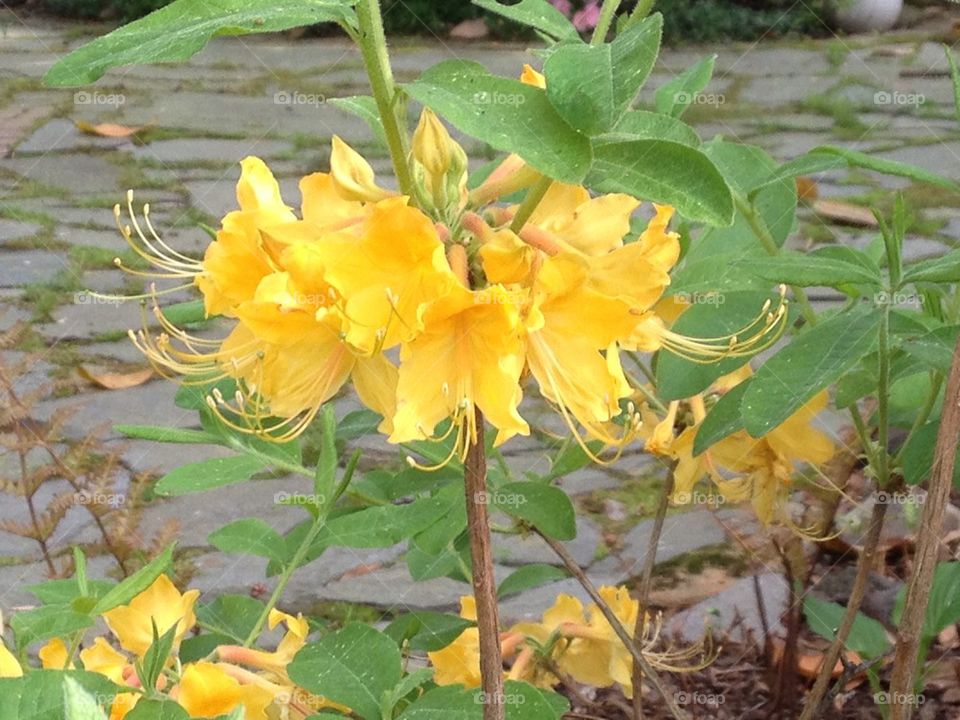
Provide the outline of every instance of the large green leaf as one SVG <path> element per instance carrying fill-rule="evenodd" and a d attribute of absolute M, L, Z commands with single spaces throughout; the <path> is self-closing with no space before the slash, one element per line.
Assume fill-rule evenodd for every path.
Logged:
<path fill-rule="evenodd" d="M 903 449 L 901 460 L 901 469 L 904 480 L 908 485 L 917 485 L 928 480 L 932 471 L 936 445 L 940 424 L 938 418 L 917 429 L 910 437 Z M 954 487 L 960 487 L 960 449 L 958 449 L 954 467 L 953 482 Z"/>
<path fill-rule="evenodd" d="M 320 536 L 325 544 L 360 548 L 387 547 L 410 537 L 426 529 L 453 511 L 454 503 L 462 505 L 462 498 L 447 494 L 443 496 L 419 499 L 411 503 L 373 507 L 328 519 L 324 533 Z"/>
<path fill-rule="evenodd" d="M 276 530 L 262 520 L 254 518 L 245 518 L 227 524 L 209 535 L 208 540 L 213 546 L 224 552 L 245 555 L 251 555 L 272 559 L 280 563 L 286 562 L 287 557 L 285 541 Z"/>
<path fill-rule="evenodd" d="M 709 55 L 658 89 L 655 96 L 656 112 L 679 118 L 692 103 L 698 93 L 708 86 L 712 76 L 717 55 Z"/>
<path fill-rule="evenodd" d="M 407 640 L 411 649 L 423 651 L 436 651 L 448 646 L 468 628 L 475 627 L 476 623 L 456 615 L 427 611 L 415 611 L 394 620 L 383 632 L 399 644 Z"/>
<path fill-rule="evenodd" d="M 474 4 L 482 8 L 535 29 L 555 39 L 571 39 L 579 41 L 579 36 L 576 29 L 563 13 L 545 0 L 522 0 L 515 4 L 506 5 L 494 0 L 473 0 Z"/>
<path fill-rule="evenodd" d="M 94 82 L 110 68 L 135 64 L 178 61 L 186 60 L 200 50 L 215 36 L 279 31 L 326 22 L 334 22 L 354 26 L 356 23 L 351 0 L 178 0 L 136 21 L 122 27 L 80 48 L 58 61 L 46 75 L 45 82 L 52 86 L 73 86 Z"/>
<path fill-rule="evenodd" d="M 63 683 L 63 697 L 65 720 L 107 720 L 106 716 L 94 696 L 88 692 L 74 679 L 66 676 Z"/>
<path fill-rule="evenodd" d="M 190 720 L 190 715 L 176 702 L 172 700 L 144 700 L 139 701 L 132 711 L 125 716 L 125 720 Z"/>
<path fill-rule="evenodd" d="M 846 641 L 846 647 L 858 653 L 866 659 L 874 659 L 882 656 L 892 647 L 882 623 L 858 612 Z M 836 603 L 821 600 L 813 596 L 808 596 L 804 602 L 804 613 L 808 626 L 820 636 L 832 641 L 846 611 L 845 607 Z"/>
<path fill-rule="evenodd" d="M 670 116 L 644 110 L 629 110 L 620 119 L 610 132 L 594 139 L 595 143 L 616 142 L 622 142 L 637 139 L 643 139 L 666 140 L 694 147 L 700 146 L 700 139 L 695 130 L 690 126 L 680 120 Z"/>
<path fill-rule="evenodd" d="M 591 137 L 611 130 L 626 112 L 649 75 L 658 54 L 662 30 L 662 15 L 655 14 L 629 28 L 610 43 L 591 44 L 577 43 L 563 44 L 551 52 L 544 65 L 547 97 L 559 114 L 573 127 Z"/>
<path fill-rule="evenodd" d="M 45 605 L 34 609 L 20 611 L 12 615 L 10 622 L 16 637 L 18 646 L 24 648 L 36 642 L 56 637 L 65 637 L 93 626 L 93 619 L 89 614 L 77 612 L 69 605 Z"/>
<path fill-rule="evenodd" d="M 154 488 L 157 495 L 176 496 L 205 491 L 247 480 L 254 474 L 264 468 L 267 463 L 262 459 L 246 455 L 221 458 L 214 458 L 181 466 L 172 471 L 159 480 Z"/>
<path fill-rule="evenodd" d="M 693 454 L 698 455 L 725 438 L 743 429 L 744 425 L 741 410 L 741 403 L 752 379 L 748 378 L 724 394 L 709 412 L 697 431 L 694 442 Z"/>
<path fill-rule="evenodd" d="M 544 90 L 510 79 L 492 75 L 479 63 L 456 60 L 442 62 L 427 70 L 414 82 L 406 86 L 406 91 L 415 99 L 439 113 L 458 129 L 502 151 L 516 153 L 533 167 L 551 178 L 570 183 L 580 183 L 586 175 L 591 165 L 591 147 L 588 139 L 570 126 L 551 105 Z"/>
<path fill-rule="evenodd" d="M 921 634 L 922 639 L 932 639 L 949 626 L 960 622 L 960 562 L 941 562 L 936 567 Z M 893 610 L 891 621 L 899 626 L 903 610 L 906 588 L 902 588 L 899 594 Z"/>
<path fill-rule="evenodd" d="M 534 563 L 534 564 L 526 565 L 518 569 L 501 582 L 498 588 L 498 597 L 503 598 L 523 591 L 528 589 L 567 578 L 568 574 L 565 570 L 551 565 Z"/>
<path fill-rule="evenodd" d="M 100 702 L 109 703 L 118 688 L 103 675 L 97 673 L 78 671 L 35 670 L 27 674 L 22 680 L 17 714 L 11 716 L 15 720 L 64 720 L 64 685 L 68 678 L 73 680 L 82 690 L 94 696 Z M 0 695 L 6 694 L 6 690 L 0 686 Z M 4 706 L 4 701 L 0 699 L 0 708 Z M 2 719 L 7 720 L 8 715 L 4 714 Z"/>
<path fill-rule="evenodd" d="M 253 630 L 264 609 L 263 603 L 246 595 L 224 595 L 219 597 L 211 603 L 198 606 L 197 611 L 198 620 L 206 631 L 232 638 L 239 643 L 243 643 Z"/>
<path fill-rule="evenodd" d="M 746 428 L 753 437 L 760 437 L 781 424 L 798 410 L 815 395 L 857 365 L 858 361 L 876 347 L 880 318 L 873 305 L 859 305 L 848 312 L 839 314 L 795 337 L 790 344 L 759 368 L 745 395 L 741 406 Z"/>
<path fill-rule="evenodd" d="M 391 638 L 367 625 L 359 623 L 350 623 L 340 630 L 302 648 L 287 669 L 291 679 L 300 686 L 311 692 L 348 706 L 358 715 L 366 720 L 381 720 L 380 702 L 383 695 L 395 687 L 402 677 L 400 649 Z"/>
<path fill-rule="evenodd" d="M 672 141 L 642 140 L 598 144 L 594 150 L 594 162 L 586 181 L 587 185 L 598 192 L 609 193 L 621 192 L 652 201 L 673 205 L 684 218 L 721 226 L 730 225 L 733 219 L 734 209 L 730 188 L 712 161 L 698 149 Z"/>
<path fill-rule="evenodd" d="M 529 481 L 509 483 L 500 486 L 489 494 L 489 499 L 499 510 L 528 522 L 549 537 L 560 540 L 573 540 L 576 536 L 575 512 L 569 497 L 558 488 L 538 482 Z M 481 497 L 474 501 L 487 501 Z"/>
<path fill-rule="evenodd" d="M 949 373 L 960 330 L 960 325 L 951 325 L 938 328 L 917 337 L 907 337 L 900 342 L 900 347 L 903 351 L 927 364 L 932 368 L 945 373 Z"/>
<path fill-rule="evenodd" d="M 764 305 L 772 297 L 768 291 L 758 292 L 730 292 L 704 296 L 692 296 L 694 303 L 683 312 L 673 325 L 672 330 L 678 334 L 693 338 L 710 338 L 736 333 L 752 323 L 759 317 Z M 714 381 L 747 363 L 748 357 L 734 357 L 711 363 L 702 363 L 686 359 L 667 350 L 661 350 L 657 355 L 656 370 L 658 395 L 664 400 L 678 400 L 691 397 L 706 390 Z"/>
<path fill-rule="evenodd" d="M 954 250 L 942 256 L 918 262 L 907 266 L 904 270 L 903 281 L 907 283 L 912 282 L 940 282 L 945 283 L 960 282 L 960 250 Z"/>
<path fill-rule="evenodd" d="M 785 253 L 774 257 L 747 259 L 739 263 L 742 269 L 770 282 L 806 287 L 815 286 L 837 287 L 842 285 L 861 283 L 879 286 L 881 278 L 878 272 L 874 273 L 860 265 L 834 258 L 803 253 Z"/>

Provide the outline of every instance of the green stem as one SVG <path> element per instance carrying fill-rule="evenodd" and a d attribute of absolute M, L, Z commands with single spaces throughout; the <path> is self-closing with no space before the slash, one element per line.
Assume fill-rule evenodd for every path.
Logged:
<path fill-rule="evenodd" d="M 517 210 L 511 223 L 510 230 L 516 233 L 520 232 L 547 192 L 552 184 L 553 180 L 549 177 L 543 176 L 528 190 L 526 195 Z"/>
<path fill-rule="evenodd" d="M 271 611 L 275 608 L 291 579 L 293 574 L 301 565 L 305 559 L 310 549 L 324 527 L 326 520 L 326 511 L 316 517 L 310 529 L 297 549 L 293 557 L 285 567 L 277 585 L 264 609 L 244 643 L 244 647 L 250 647 L 256 641 L 268 619 Z"/>
<path fill-rule="evenodd" d="M 657 0 L 638 0 L 637 4 L 632 12 L 630 16 L 630 22 L 638 21 L 649 15 L 653 8 Z"/>
<path fill-rule="evenodd" d="M 397 111 L 397 94 L 388 54 L 379 0 L 360 0 L 356 8 L 360 28 L 358 40 L 374 98 L 383 124 L 390 154 L 401 193 L 413 198 L 413 181 L 407 158 L 407 139 Z"/>
<path fill-rule="evenodd" d="M 890 477 L 889 434 L 889 400 L 890 378 L 890 356 L 889 339 L 890 307 L 889 303 L 885 303 L 882 308 L 878 347 L 879 354 L 878 405 L 877 417 L 878 423 L 878 451 L 877 484 L 880 489 L 885 489 L 889 483 Z"/>
<path fill-rule="evenodd" d="M 740 193 L 734 193 L 734 199 L 737 210 L 741 213 L 748 223 L 752 231 L 770 256 L 775 256 L 780 253 L 780 249 L 768 228 L 766 223 L 753 204 L 748 201 Z M 790 286 L 795 299 L 799 305 L 805 320 L 811 324 L 816 324 L 816 315 L 803 289 L 797 286 Z"/>
<path fill-rule="evenodd" d="M 591 44 L 598 44 L 604 42 L 612 24 L 621 0 L 605 0 L 596 26 L 591 39 Z"/>

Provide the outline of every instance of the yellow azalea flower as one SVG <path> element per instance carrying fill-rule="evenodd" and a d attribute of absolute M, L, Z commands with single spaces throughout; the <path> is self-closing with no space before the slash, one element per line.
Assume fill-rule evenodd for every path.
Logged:
<path fill-rule="evenodd" d="M 481 686 L 479 638 L 479 631 L 475 626 L 464 630 L 451 644 L 440 650 L 428 652 L 428 657 L 435 670 L 434 681 L 439 685 L 463 685 L 470 689 Z M 476 621 L 476 605 L 474 596 L 462 596 L 460 616 L 465 620 Z"/>
<path fill-rule="evenodd" d="M 44 669 L 61 670 L 68 669 L 69 651 L 64 641 L 60 638 L 53 638 L 44 645 L 38 652 L 38 656 Z"/>
<path fill-rule="evenodd" d="M 172 690 L 170 694 L 193 718 L 215 718 L 233 711 L 238 707 L 244 707 L 246 720 L 267 720 L 266 708 L 273 702 L 273 696 L 266 690 L 255 685 L 243 685 L 214 663 L 198 662 L 187 665 L 184 669 L 177 687 Z"/>
<path fill-rule="evenodd" d="M 449 295 L 426 310 L 423 316 L 423 330 L 412 340 L 402 346 L 397 388 L 398 404 L 391 441 L 399 443 L 431 436 L 435 427 L 442 421 L 452 418 L 457 434 L 454 451 L 463 454 L 476 439 L 475 410 L 480 409 L 493 426 L 499 430 L 497 442 L 501 443 L 513 435 L 530 433 L 528 425 L 519 415 L 518 406 L 522 395 L 519 384 L 524 362 L 519 309 L 508 291 L 497 285 L 475 293 L 457 285 Z"/>
<path fill-rule="evenodd" d="M 0 637 L 0 678 L 18 678 L 23 676 L 23 669 L 19 662 L 10 650 L 6 646 Z"/>
<path fill-rule="evenodd" d="M 546 89 L 546 81 L 543 75 L 528 64 L 524 64 L 520 79 L 522 83 L 543 89 Z"/>
<path fill-rule="evenodd" d="M 96 637 L 93 645 L 80 651 L 80 658 L 85 670 L 106 676 L 112 682 L 121 686 L 139 686 L 139 680 L 136 675 L 136 670 L 128 657 L 117 650 L 102 637 Z M 114 699 L 111 705 L 109 720 L 122 720 L 135 706 L 142 696 L 139 692 L 119 693 Z"/>
<path fill-rule="evenodd" d="M 272 630 L 281 622 L 286 625 L 287 631 L 274 653 L 240 646 L 220 646 L 217 650 L 218 657 L 225 662 L 245 665 L 259 670 L 263 670 L 289 681 L 286 672 L 286 668 L 300 649 L 306 644 L 306 639 L 309 633 L 309 622 L 301 615 L 294 617 L 272 608 L 268 620 L 268 627 Z"/>
<path fill-rule="evenodd" d="M 161 636 L 176 625 L 175 646 L 196 623 L 194 605 L 200 593 L 196 589 L 181 594 L 166 575 L 160 575 L 148 589 L 138 595 L 127 605 L 120 606 L 104 614 L 105 621 L 124 649 L 139 656 L 143 656 L 153 642 L 153 625 Z"/>
<path fill-rule="evenodd" d="M 396 346 L 399 342 L 409 340 L 422 329 L 422 315 L 425 305 L 444 296 L 457 281 L 446 260 L 444 246 L 431 220 L 420 211 L 407 205 L 405 198 L 393 198 L 376 204 L 360 238 L 344 235 L 330 239 L 329 253 L 337 259 L 326 268 L 327 281 L 346 299 L 344 314 L 347 319 L 346 341 L 363 352 L 370 353 Z"/>

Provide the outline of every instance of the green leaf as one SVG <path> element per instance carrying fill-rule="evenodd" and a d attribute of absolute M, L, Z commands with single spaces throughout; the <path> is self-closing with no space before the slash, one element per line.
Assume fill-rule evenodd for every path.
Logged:
<path fill-rule="evenodd" d="M 697 430 L 694 442 L 693 453 L 696 457 L 720 441 L 744 428 L 744 423 L 741 411 L 741 402 L 753 378 L 748 378 L 737 385 L 722 396 L 709 412 Z"/>
<path fill-rule="evenodd" d="M 960 325 L 951 325 L 938 328 L 918 337 L 909 337 L 900 342 L 899 347 L 912 356 L 919 359 L 934 369 L 947 374 L 950 369 L 954 352 L 960 332 Z"/>
<path fill-rule="evenodd" d="M 577 441 L 571 437 L 567 437 L 563 442 L 552 462 L 550 471 L 540 479 L 546 481 L 551 481 L 565 476 L 589 465 L 593 462 Z M 594 453 L 598 453 L 602 448 L 602 444 L 598 441 L 592 441 L 586 444 Z"/>
<path fill-rule="evenodd" d="M 628 110 L 609 133 L 594 139 L 596 143 L 608 142 L 621 142 L 636 139 L 643 139 L 666 140 L 694 147 L 700 146 L 701 142 L 699 137 L 693 128 L 679 120 L 666 115 L 642 110 Z"/>
<path fill-rule="evenodd" d="M 760 437 L 781 424 L 798 410 L 815 395 L 857 365 L 858 360 L 875 348 L 881 318 L 872 306 L 860 305 L 847 312 L 841 313 L 793 338 L 790 344 L 761 366 L 754 376 L 741 405 L 747 431 L 754 437 Z"/>
<path fill-rule="evenodd" d="M 215 547 L 224 552 L 242 555 L 251 555 L 275 560 L 280 563 L 286 562 L 287 558 L 285 541 L 276 530 L 260 519 L 247 518 L 232 522 L 211 533 L 208 537 L 208 541 Z"/>
<path fill-rule="evenodd" d="M 34 670 L 26 675 L 22 681 L 17 711 L 12 717 L 22 720 L 64 720 L 64 686 L 67 679 L 72 679 L 87 693 L 94 696 L 98 702 L 107 704 L 111 702 L 118 688 L 103 675 L 96 673 L 81 671 Z M 6 693 L 1 687 L 0 698 Z M 0 709 L 5 701 L 0 699 Z M 11 716 L 4 713 L 4 720 Z"/>
<path fill-rule="evenodd" d="M 944 50 L 950 66 L 955 105 L 955 112 L 958 122 L 960 122 L 960 71 L 957 66 L 955 59 L 949 46 L 944 45 Z"/>
<path fill-rule="evenodd" d="M 653 201 L 673 205 L 684 218 L 720 226 L 731 225 L 735 213 L 730 188 L 712 161 L 700 150 L 674 142 L 659 140 L 634 140 L 599 144 L 594 148 L 594 162 L 585 183 L 597 192 L 606 193 L 621 192 Z"/>
<path fill-rule="evenodd" d="M 549 537 L 560 540 L 573 540 L 576 536 L 575 512 L 569 497 L 558 488 L 538 482 L 527 481 L 503 484 L 489 494 L 489 498 L 474 498 L 476 502 L 492 501 L 495 507 L 507 514 L 526 521 Z"/>
<path fill-rule="evenodd" d="M 938 432 L 941 425 L 938 418 L 921 427 L 911 435 L 904 447 L 901 459 L 901 468 L 904 480 L 909 485 L 917 485 L 928 480 L 932 471 Z M 960 449 L 958 449 L 954 468 L 953 481 L 953 486 L 960 489 Z"/>
<path fill-rule="evenodd" d="M 398 702 L 415 690 L 416 690 L 432 680 L 434 672 L 433 668 L 421 668 L 405 676 L 392 692 L 392 701 L 391 706 L 395 706 Z"/>
<path fill-rule="evenodd" d="M 172 700 L 153 700 L 141 699 L 133 709 L 125 716 L 125 720 L 190 720 L 190 715 L 178 703 Z"/>
<path fill-rule="evenodd" d="M 314 492 L 318 501 L 322 506 L 327 507 L 332 503 L 337 483 L 337 469 L 339 461 L 336 445 L 337 424 L 332 405 L 327 404 L 323 409 L 320 419 L 320 446 L 314 480 Z"/>
<path fill-rule="evenodd" d="M 54 637 L 63 637 L 85 630 L 93 625 L 93 618 L 88 614 L 75 611 L 70 605 L 46 605 L 38 608 L 16 612 L 10 619 L 10 624 L 16 636 L 18 647 L 25 648 L 36 642 L 47 640 Z"/>
<path fill-rule="evenodd" d="M 325 544 L 359 548 L 388 547 L 409 538 L 436 523 L 453 510 L 453 503 L 463 505 L 462 497 L 448 495 L 443 497 L 425 498 L 407 504 L 378 506 L 331 518 L 327 522 L 323 536 Z"/>
<path fill-rule="evenodd" d="M 128 603 L 137 595 L 149 588 L 158 577 L 169 569 L 172 563 L 175 543 L 165 548 L 159 555 L 139 570 L 126 578 L 103 596 L 99 600 L 90 613 L 92 616 L 100 615 L 114 608 Z"/>
<path fill-rule="evenodd" d="M 892 648 L 882 624 L 858 611 L 845 646 L 869 660 L 881 657 Z M 826 639 L 832 641 L 846 611 L 845 607 L 836 603 L 824 601 L 808 595 L 804 602 L 804 613 L 807 623 L 811 630 Z"/>
<path fill-rule="evenodd" d="M 579 42 L 579 34 L 568 18 L 556 8 L 545 0 L 522 0 L 515 4 L 505 5 L 495 0 L 472 0 L 475 5 L 524 25 L 531 27 L 555 39 L 573 39 Z"/>
<path fill-rule="evenodd" d="M 410 648 L 419 651 L 437 651 L 449 645 L 459 637 L 466 628 L 474 627 L 476 623 L 456 615 L 429 611 L 415 611 L 411 613 L 403 615 L 391 622 L 383 631 L 398 645 L 405 641 L 409 641 Z"/>
<path fill-rule="evenodd" d="M 427 70 L 414 82 L 404 88 L 417 101 L 433 109 L 461 131 L 491 145 L 494 149 L 517 154 L 533 167 L 551 178 L 568 183 L 581 183 L 590 168 L 592 158 L 589 140 L 566 123 L 548 101 L 545 91 L 514 80 L 492 75 L 479 63 L 456 60 L 442 62 Z"/>
<path fill-rule="evenodd" d="M 0 717 L 12 720 L 19 720 L 19 704 L 24 684 L 24 678 L 0 678 Z"/>
<path fill-rule="evenodd" d="M 84 596 L 75 578 L 50 580 L 41 583 L 24 586 L 26 590 L 34 595 L 45 605 L 57 604 L 64 605 L 69 604 Z M 100 598 L 116 585 L 114 581 L 99 580 L 87 580 L 87 598 Z"/>
<path fill-rule="evenodd" d="M 203 48 L 212 37 L 223 35 L 274 32 L 326 22 L 333 22 L 353 26 L 357 25 L 350 1 L 343 0 L 182 0 L 178 0 L 140 19 L 124 26 L 80 48 L 58 61 L 45 76 L 45 83 L 50 86 L 75 86 L 94 82 L 111 68 L 135 64 L 182 61 L 187 59 Z"/>
<path fill-rule="evenodd" d="M 386 635 L 365 624 L 350 623 L 341 630 L 301 649 L 287 669 L 290 677 L 295 683 L 309 691 L 350 707 L 353 711 L 366 720 L 381 720 L 380 703 L 384 693 L 391 691 L 401 680 L 401 655 L 396 643 Z"/>
<path fill-rule="evenodd" d="M 547 690 L 541 690 L 525 682 L 507 681 L 504 688 L 507 708 L 506 716 L 508 720 L 560 720 L 570 709 L 570 705 L 566 698 Z"/>
<path fill-rule="evenodd" d="M 89 693 L 74 679 L 66 676 L 63 683 L 63 696 L 65 720 L 106 720 L 106 716 L 93 696 Z"/>
<path fill-rule="evenodd" d="M 165 443 L 190 444 L 220 444 L 220 438 L 206 431 L 183 428 L 164 427 L 148 425 L 137 425 L 123 424 L 114 426 L 114 430 L 127 437 Z"/>
<path fill-rule="evenodd" d="M 929 596 L 927 608 L 921 633 L 922 639 L 932 639 L 949 626 L 960 621 L 960 562 L 940 562 L 935 569 L 933 582 Z M 905 600 L 905 588 L 903 588 L 897 598 L 892 616 L 892 623 L 899 625 Z"/>
<path fill-rule="evenodd" d="M 240 643 L 244 642 L 254 628 L 264 609 L 263 603 L 246 595 L 224 595 L 219 597 L 211 603 L 200 605 L 197 610 L 198 621 L 209 633 L 220 634 L 231 638 Z"/>
<path fill-rule="evenodd" d="M 563 579 L 568 577 L 567 572 L 555 566 L 544 564 L 530 564 L 517 569 L 501 582 L 498 588 L 498 597 L 503 598 L 536 587 Z"/>
<path fill-rule="evenodd" d="M 238 389 L 236 381 L 231 378 L 220 378 L 211 382 L 178 386 L 175 396 L 175 406 L 185 409 L 203 411 L 207 409 L 207 398 L 216 389 L 220 391 L 224 397 L 233 397 Z"/>
<path fill-rule="evenodd" d="M 398 720 L 482 720 L 483 712 L 483 704 L 479 702 L 475 692 L 470 690 L 466 690 L 462 685 L 449 685 L 435 688 L 429 691 L 415 701 L 399 716 Z"/>
<path fill-rule="evenodd" d="M 162 308 L 162 312 L 167 321 L 173 325 L 180 327 L 201 322 L 207 319 L 204 301 L 199 299 L 169 305 Z"/>
<path fill-rule="evenodd" d="M 692 103 L 696 95 L 706 88 L 712 78 L 716 57 L 715 53 L 704 58 L 658 89 L 655 96 L 655 107 L 657 112 L 677 118 L 681 116 Z"/>
<path fill-rule="evenodd" d="M 872 273 L 860 265 L 833 258 L 803 253 L 784 253 L 774 257 L 751 259 L 745 259 L 740 266 L 743 270 L 770 282 L 805 287 L 815 286 L 838 287 L 842 285 L 861 283 L 879 286 L 882 280 L 879 273 Z"/>
<path fill-rule="evenodd" d="M 153 641 L 141 661 L 136 663 L 136 668 L 141 687 L 156 687 L 157 681 L 167 664 L 172 652 L 178 629 L 178 623 L 173 625 L 160 637 L 155 621 L 151 618 Z"/>
<path fill-rule="evenodd" d="M 220 487 L 245 481 L 268 464 L 263 459 L 245 455 L 222 458 L 214 458 L 182 466 L 172 471 L 159 480 L 154 488 L 157 495 L 170 496 L 177 496 L 205 491 Z"/>
<path fill-rule="evenodd" d="M 729 292 L 703 296 L 681 314 L 672 327 L 673 332 L 692 338 L 715 337 L 737 332 L 754 321 L 759 316 L 764 305 L 772 296 L 768 291 L 760 292 Z M 688 398 L 704 391 L 716 380 L 744 365 L 750 358 L 736 357 L 708 364 L 697 363 L 665 350 L 658 353 L 656 364 L 656 373 L 658 393 L 662 400 L 669 401 Z"/>
<path fill-rule="evenodd" d="M 953 250 L 945 255 L 909 265 L 904 269 L 903 283 L 917 282 L 941 282 L 945 283 L 960 282 L 960 250 Z"/>
<path fill-rule="evenodd" d="M 349 413 L 337 423 L 336 432 L 338 441 L 346 442 L 357 438 L 376 433 L 382 418 L 379 414 L 367 409 L 361 409 Z"/>
<path fill-rule="evenodd" d="M 367 123 L 380 145 L 384 147 L 388 146 L 384 128 L 377 108 L 376 101 L 372 96 L 359 95 L 334 98 L 330 98 L 328 102 L 344 111 L 361 118 Z"/>
<path fill-rule="evenodd" d="M 597 135 L 611 130 L 625 113 L 649 75 L 658 54 L 662 30 L 662 15 L 656 14 L 624 31 L 611 43 L 594 44 L 572 43 L 560 45 L 549 55 L 544 65 L 547 97 L 552 105 L 568 124 L 587 135 Z"/>

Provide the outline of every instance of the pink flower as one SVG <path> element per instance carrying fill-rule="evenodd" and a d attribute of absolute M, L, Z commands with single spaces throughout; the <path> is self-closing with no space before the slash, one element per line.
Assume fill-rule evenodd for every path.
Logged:
<path fill-rule="evenodd" d="M 600 5 L 596 0 L 592 0 L 574 15 L 572 20 L 575 27 L 579 32 L 584 32 L 595 28 L 599 20 L 600 12 Z"/>
<path fill-rule="evenodd" d="M 569 0 L 550 0 L 551 4 L 558 10 L 567 17 L 570 17 L 572 10 L 572 6 Z"/>

